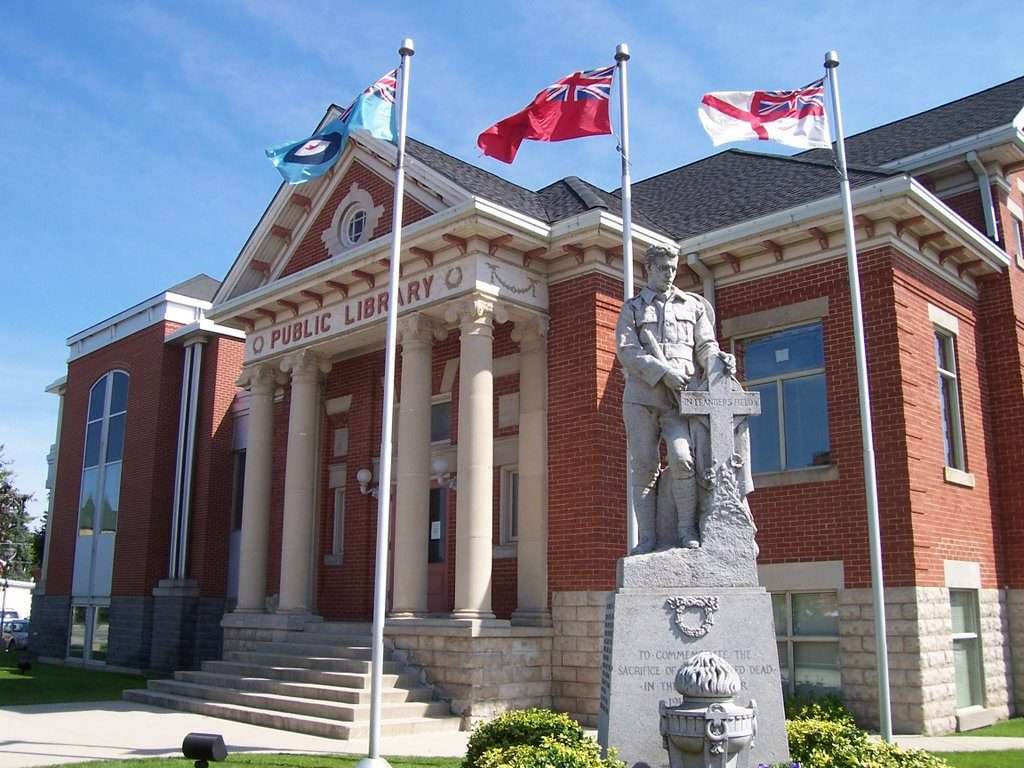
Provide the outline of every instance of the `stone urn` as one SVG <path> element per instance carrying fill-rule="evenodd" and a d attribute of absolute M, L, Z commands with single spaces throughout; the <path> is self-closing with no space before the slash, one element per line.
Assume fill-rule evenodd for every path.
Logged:
<path fill-rule="evenodd" d="M 755 701 L 746 707 L 736 705 L 734 698 L 741 688 L 741 680 L 734 668 L 717 654 L 703 651 L 693 656 L 677 673 L 674 687 L 682 697 L 682 703 L 677 706 L 667 706 L 664 701 L 659 704 L 661 732 L 671 768 L 748 768 L 751 748 L 757 731 Z"/>

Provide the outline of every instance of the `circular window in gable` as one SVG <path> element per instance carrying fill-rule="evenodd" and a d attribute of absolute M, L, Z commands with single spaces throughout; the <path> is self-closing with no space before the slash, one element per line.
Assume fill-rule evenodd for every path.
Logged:
<path fill-rule="evenodd" d="M 364 240 L 368 229 L 368 215 L 366 209 L 359 205 L 352 205 L 345 213 L 340 224 L 339 238 L 348 246 L 355 246 Z"/>

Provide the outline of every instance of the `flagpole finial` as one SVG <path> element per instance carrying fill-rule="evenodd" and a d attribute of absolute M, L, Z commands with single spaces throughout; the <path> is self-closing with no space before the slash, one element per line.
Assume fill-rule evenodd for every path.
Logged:
<path fill-rule="evenodd" d="M 412 38 L 404 38 L 400 47 L 399 52 L 401 56 L 411 56 L 415 54 L 414 42 Z"/>
<path fill-rule="evenodd" d="M 834 50 L 830 50 L 825 55 L 825 59 L 824 66 L 829 69 L 835 68 L 839 66 L 839 59 L 838 52 Z"/>
<path fill-rule="evenodd" d="M 627 43 L 621 43 L 617 45 L 615 53 L 615 59 L 617 62 L 628 61 L 630 58 L 629 48 Z"/>

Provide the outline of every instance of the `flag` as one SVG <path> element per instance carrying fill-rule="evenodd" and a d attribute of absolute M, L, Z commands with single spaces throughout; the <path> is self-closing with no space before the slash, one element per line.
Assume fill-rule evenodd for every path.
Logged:
<path fill-rule="evenodd" d="M 558 141 L 594 135 L 611 134 L 609 111 L 611 87 L 615 66 L 574 72 L 541 91 L 525 109 L 500 121 L 483 131 L 476 142 L 484 154 L 507 163 L 512 163 L 523 139 L 543 141 Z"/>
<path fill-rule="evenodd" d="M 773 141 L 802 149 L 832 147 L 824 105 L 824 83 L 823 79 L 796 90 L 784 91 L 716 92 L 704 94 L 698 110 L 698 116 L 704 128 L 716 146 L 728 142 L 751 140 Z"/>
<path fill-rule="evenodd" d="M 365 89 L 337 118 L 331 121 L 315 134 L 303 140 L 290 142 L 265 149 L 267 156 L 289 184 L 299 184 L 322 175 L 330 169 L 341 155 L 351 132 L 360 131 L 383 140 L 394 142 L 397 135 L 397 119 L 394 107 L 397 87 L 397 68 L 387 73 Z"/>

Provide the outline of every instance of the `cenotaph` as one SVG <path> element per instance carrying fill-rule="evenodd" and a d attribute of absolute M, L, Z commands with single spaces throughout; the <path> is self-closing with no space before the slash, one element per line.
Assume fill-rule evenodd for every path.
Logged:
<path fill-rule="evenodd" d="M 648 286 L 624 304 L 617 327 L 617 353 L 627 378 L 622 405 L 629 449 L 633 499 L 638 525 L 638 546 L 618 563 L 616 590 L 606 612 L 598 738 L 603 747 L 615 747 L 628 767 L 642 762 L 653 768 L 669 768 L 668 740 L 661 734 L 660 715 L 684 704 L 675 684 L 677 674 L 695 657 L 720 659 L 739 676 L 735 704 L 756 713 L 756 734 L 744 757 L 753 764 L 788 761 L 781 683 L 770 595 L 758 585 L 756 529 L 745 498 L 752 489 L 747 418 L 760 412 L 759 394 L 744 391 L 735 378 L 735 358 L 720 350 L 714 335 L 713 309 L 702 297 L 674 288 L 678 256 L 656 246 L 647 252 Z M 663 441 L 669 466 L 661 466 Z"/>

